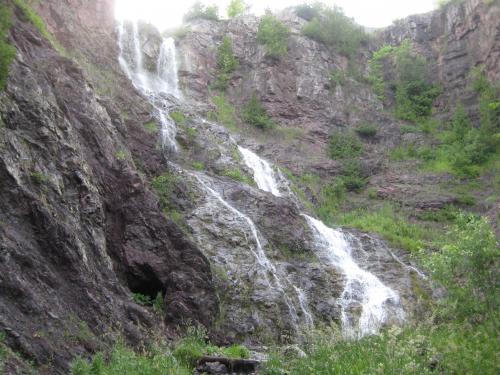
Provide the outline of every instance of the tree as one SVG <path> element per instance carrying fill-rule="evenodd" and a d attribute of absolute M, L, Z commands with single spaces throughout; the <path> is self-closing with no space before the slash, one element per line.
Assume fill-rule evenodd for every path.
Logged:
<path fill-rule="evenodd" d="M 242 0 L 231 0 L 227 8 L 227 14 L 229 18 L 233 18 L 242 15 L 248 10 L 249 6 Z"/>
<path fill-rule="evenodd" d="M 196 19 L 219 20 L 218 11 L 218 7 L 215 5 L 207 6 L 198 1 L 192 5 L 192 6 L 184 16 L 184 21 L 187 22 Z"/>

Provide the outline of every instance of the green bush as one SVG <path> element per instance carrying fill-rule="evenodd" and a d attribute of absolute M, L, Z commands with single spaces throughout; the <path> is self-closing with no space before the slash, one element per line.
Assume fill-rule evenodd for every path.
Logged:
<path fill-rule="evenodd" d="M 331 89 L 335 89 L 337 86 L 341 86 L 345 84 L 346 80 L 346 76 L 344 72 L 340 70 L 331 73 L 330 76 Z"/>
<path fill-rule="evenodd" d="M 372 138 L 376 136 L 377 132 L 377 127 L 373 125 L 366 124 L 362 124 L 355 129 L 356 133 L 361 136 L 367 138 Z"/>
<path fill-rule="evenodd" d="M 178 126 L 182 126 L 186 124 L 186 117 L 184 113 L 179 111 L 173 111 L 169 113 L 169 115 L 171 118 Z"/>
<path fill-rule="evenodd" d="M 260 21 L 257 33 L 257 41 L 265 47 L 267 56 L 273 58 L 278 59 L 287 53 L 288 47 L 289 29 L 280 21 L 270 13 L 266 13 Z"/>
<path fill-rule="evenodd" d="M 314 6 L 310 4 L 302 4 L 295 7 L 295 12 L 297 16 L 307 21 L 311 21 L 313 18 L 318 16 L 319 12 L 318 6 Z"/>
<path fill-rule="evenodd" d="M 448 301 L 443 306 L 453 319 L 485 320 L 489 315 L 498 309 L 500 292 L 499 288 L 498 271 L 496 267 L 497 262 L 500 257 L 500 248 L 497 244 L 497 240 L 488 219 L 462 213 L 457 216 L 455 225 L 448 234 L 449 241 L 441 247 L 440 251 L 429 254 L 422 252 L 422 261 L 432 273 L 434 279 L 446 287 L 448 294 Z"/>
<path fill-rule="evenodd" d="M 188 22 L 197 19 L 202 19 L 218 21 L 219 20 L 218 9 L 216 5 L 207 6 L 199 2 L 195 2 L 192 6 L 184 16 L 183 18 L 184 22 Z"/>
<path fill-rule="evenodd" d="M 156 312 L 157 311 L 159 313 L 163 313 L 164 311 L 164 297 L 162 293 L 163 292 L 158 292 L 153 302 L 153 306 Z"/>
<path fill-rule="evenodd" d="M 340 159 L 354 158 L 361 155 L 363 152 L 363 146 L 359 139 L 351 132 L 346 132 L 336 131 L 330 136 L 329 143 L 328 151 L 329 157 L 335 160 Z"/>
<path fill-rule="evenodd" d="M 272 119 L 269 116 L 259 100 L 254 92 L 249 101 L 243 106 L 241 114 L 243 120 L 247 123 L 263 130 L 269 129 L 275 127 L 276 125 Z"/>
<path fill-rule="evenodd" d="M 341 174 L 341 180 L 343 184 L 348 191 L 354 191 L 358 192 L 364 188 L 367 184 L 367 180 L 363 172 L 359 160 L 351 159 L 344 162 Z"/>
<path fill-rule="evenodd" d="M 16 48 L 8 43 L 7 39 L 9 31 L 11 27 L 11 9 L 6 5 L 0 5 L 0 91 L 3 91 L 6 87 L 10 64 L 11 64 L 16 55 Z"/>
<path fill-rule="evenodd" d="M 231 0 L 227 8 L 227 14 L 229 18 L 233 18 L 242 15 L 248 10 L 249 6 L 242 0 Z"/>
<path fill-rule="evenodd" d="M 227 87 L 232 74 L 236 70 L 238 66 L 238 61 L 233 52 L 231 39 L 227 35 L 223 38 L 222 42 L 217 51 L 217 68 L 216 81 L 214 85 L 214 88 L 222 91 L 226 90 Z"/>
<path fill-rule="evenodd" d="M 318 3 L 311 8 L 301 8 L 301 13 L 307 16 L 313 15 L 312 19 L 304 26 L 303 34 L 313 39 L 331 46 L 335 48 L 344 55 L 349 56 L 353 55 L 359 48 L 361 44 L 367 37 L 362 27 L 358 25 L 350 18 L 344 15 L 342 9 L 336 6 L 331 7 Z"/>

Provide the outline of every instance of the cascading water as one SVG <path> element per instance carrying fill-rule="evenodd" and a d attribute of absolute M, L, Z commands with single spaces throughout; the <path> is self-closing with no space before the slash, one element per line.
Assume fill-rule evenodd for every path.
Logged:
<path fill-rule="evenodd" d="M 278 271 L 271 261 L 267 257 L 263 248 L 261 240 L 261 236 L 252 220 L 247 216 L 225 201 L 219 193 L 213 189 L 204 181 L 202 176 L 197 174 L 191 174 L 197 180 L 199 184 L 208 194 L 216 199 L 220 204 L 246 223 L 256 247 L 249 246 L 251 251 L 260 266 L 265 272 L 265 279 L 269 288 L 276 288 L 283 297 L 284 301 L 287 306 L 294 324 L 297 324 L 299 320 L 296 309 L 291 299 L 288 295 L 284 287 L 284 282 L 282 281 Z M 307 324 L 311 316 L 308 312 L 303 316 Z M 272 275 L 273 283 L 267 277 L 268 274 Z M 299 305 L 302 307 L 303 302 L 299 296 Z M 289 279 L 284 280 L 290 284 Z M 292 283 L 292 287 L 296 287 Z"/>
<path fill-rule="evenodd" d="M 380 328 L 392 318 L 400 322 L 404 320 L 404 312 L 401 307 L 398 294 L 393 290 L 385 285 L 374 275 L 360 268 L 351 255 L 351 246 L 342 231 L 330 228 L 320 221 L 304 214 L 307 221 L 314 233 L 316 241 L 316 252 L 319 259 L 341 270 L 345 276 L 345 287 L 340 297 L 341 315 L 344 333 L 351 337 L 361 337 L 368 334 L 376 334 Z M 280 197 L 273 170 L 269 164 L 251 151 L 240 147 L 240 151 L 248 167 L 253 170 L 256 182 L 259 188 Z M 297 290 L 299 296 L 305 297 L 302 291 Z M 357 323 L 354 316 L 359 315 Z M 355 314 L 356 310 L 360 310 L 358 314 Z"/>
<path fill-rule="evenodd" d="M 162 145 L 172 151 L 177 151 L 177 144 L 175 139 L 176 133 L 176 127 L 174 122 L 170 117 L 168 111 L 169 105 L 168 94 L 180 100 L 181 94 L 178 85 L 177 68 L 175 44 L 172 38 L 164 38 L 161 45 L 156 65 L 156 72 L 151 72 L 144 68 L 143 55 L 139 27 L 136 21 L 127 24 L 123 21 L 118 24 L 118 44 L 120 52 L 119 58 L 119 62 L 122 68 L 137 89 L 143 93 L 156 110 L 159 121 L 161 125 Z"/>
<path fill-rule="evenodd" d="M 254 153 L 249 150 L 242 147 L 238 145 L 238 149 L 242 155 L 245 163 L 253 172 L 254 179 L 260 189 L 271 193 L 276 196 L 282 196 L 278 188 L 278 184 L 274 176 L 274 172 L 269 163 L 259 157 Z"/>

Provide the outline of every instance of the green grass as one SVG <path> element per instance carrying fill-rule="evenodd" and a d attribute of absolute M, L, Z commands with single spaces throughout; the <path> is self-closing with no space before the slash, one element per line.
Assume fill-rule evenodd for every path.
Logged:
<path fill-rule="evenodd" d="M 28 3 L 26 0 L 11 0 L 15 5 L 21 9 L 26 20 L 33 24 L 43 37 L 48 40 L 51 44 L 61 55 L 66 56 L 67 54 L 64 48 L 48 30 L 43 20 Z"/>
<path fill-rule="evenodd" d="M 236 168 L 232 168 L 234 169 L 227 169 L 222 172 L 221 175 L 224 176 L 228 177 L 236 181 L 244 183 L 250 185 L 254 185 L 254 183 L 253 178 L 252 178 L 244 173 L 240 170 Z"/>
<path fill-rule="evenodd" d="M 200 171 L 206 170 L 204 169 L 206 168 L 204 163 L 203 162 L 199 162 L 195 161 L 196 162 L 192 162 L 192 166 L 195 170 Z"/>
<path fill-rule="evenodd" d="M 356 135 L 350 132 L 335 131 L 330 135 L 328 151 L 329 157 L 335 160 L 339 159 L 343 159 L 354 158 L 360 156 L 363 152 L 363 145 Z"/>
<path fill-rule="evenodd" d="M 169 115 L 171 118 L 178 126 L 182 126 L 186 124 L 186 117 L 184 113 L 179 111 L 173 111 L 169 113 Z"/>
<path fill-rule="evenodd" d="M 272 128 L 276 127 L 276 123 L 271 119 L 266 110 L 260 101 L 255 93 L 254 93 L 248 101 L 243 107 L 241 112 L 241 116 L 243 120 L 248 124 L 252 125 L 262 130 L 272 129 Z"/>
<path fill-rule="evenodd" d="M 212 97 L 212 102 L 215 104 L 216 110 L 209 113 L 208 116 L 211 121 L 214 121 L 224 126 L 231 131 L 237 131 L 237 122 L 236 109 L 231 103 L 227 101 L 225 96 L 222 94 Z"/>
<path fill-rule="evenodd" d="M 394 246 L 402 248 L 415 253 L 422 247 L 428 246 L 440 235 L 437 231 L 415 223 L 411 223 L 406 216 L 391 205 L 387 204 L 380 208 L 372 211 L 367 209 L 360 209 L 348 212 L 341 212 L 337 206 L 332 206 L 329 211 L 325 206 L 318 208 L 317 213 L 325 222 L 339 224 L 343 226 L 356 228 L 364 231 L 378 233 Z"/>

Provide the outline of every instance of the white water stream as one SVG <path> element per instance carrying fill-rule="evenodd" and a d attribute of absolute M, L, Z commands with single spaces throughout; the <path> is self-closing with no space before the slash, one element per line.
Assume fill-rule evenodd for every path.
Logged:
<path fill-rule="evenodd" d="M 123 20 L 118 26 L 119 63 L 124 71 L 137 89 L 146 96 L 157 112 L 157 116 L 161 126 L 162 145 L 171 151 L 176 152 L 178 147 L 175 139 L 176 133 L 176 127 L 174 121 L 170 118 L 168 110 L 169 104 L 167 97 L 171 95 L 179 99 L 181 95 L 178 84 L 176 53 L 174 41 L 172 38 L 164 38 L 161 45 L 155 67 L 156 71 L 150 71 L 144 68 L 143 49 L 139 29 L 137 22 L 125 23 Z"/>
<path fill-rule="evenodd" d="M 342 231 L 330 228 L 320 221 L 305 214 L 304 215 L 315 236 L 315 248 L 318 258 L 340 270 L 345 275 L 345 286 L 339 301 L 341 308 L 341 316 L 344 333 L 351 337 L 361 337 L 368 334 L 375 334 L 391 317 L 400 321 L 404 320 L 404 312 L 400 304 L 399 295 L 393 290 L 385 285 L 373 274 L 360 268 L 351 255 L 351 246 Z M 255 180 L 259 188 L 277 196 L 281 196 L 277 187 L 278 183 L 275 178 L 275 173 L 269 163 L 247 149 L 239 147 L 247 166 L 253 170 Z M 360 310 L 357 319 L 353 318 L 355 311 Z M 303 291 L 297 290 L 298 294 L 305 298 Z"/>

